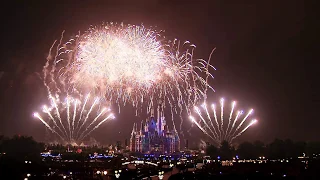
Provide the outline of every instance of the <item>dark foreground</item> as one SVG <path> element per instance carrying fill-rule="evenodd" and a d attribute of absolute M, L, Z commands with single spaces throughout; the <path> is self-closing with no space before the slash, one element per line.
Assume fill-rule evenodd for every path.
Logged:
<path fill-rule="evenodd" d="M 26 161 L 22 163 L 10 159 L 2 158 L 0 166 L 0 179 L 20 179 L 31 180 L 42 179 L 46 180 L 57 179 L 89 180 L 94 179 L 99 179 L 103 180 L 110 179 L 159 179 L 159 172 L 163 173 L 163 179 L 176 180 L 197 179 L 201 180 L 206 179 L 235 179 L 239 180 L 264 179 L 320 179 L 320 160 L 309 160 L 307 164 L 298 159 L 287 162 L 246 163 L 241 163 L 237 162 L 230 166 L 224 166 L 220 163 L 211 163 L 204 165 L 200 168 L 195 168 L 196 164 L 176 164 L 172 167 L 162 168 L 165 166 L 156 166 L 144 163 L 145 164 L 138 164 L 122 165 L 123 161 L 119 158 L 106 159 L 97 161 L 97 160 L 86 162 L 79 161 L 67 162 L 66 161 L 45 163 L 41 162 L 32 162 Z"/>

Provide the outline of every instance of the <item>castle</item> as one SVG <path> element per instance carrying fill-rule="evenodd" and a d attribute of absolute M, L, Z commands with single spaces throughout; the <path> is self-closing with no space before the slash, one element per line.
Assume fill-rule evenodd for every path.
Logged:
<path fill-rule="evenodd" d="M 175 152 L 180 151 L 180 139 L 176 130 L 174 129 L 170 131 L 166 123 L 164 115 L 164 107 L 163 103 L 159 102 L 157 109 L 157 117 L 155 120 L 154 111 L 153 107 L 151 110 L 151 115 L 149 120 L 148 117 L 145 123 L 141 122 L 140 130 L 139 131 L 137 125 L 138 124 L 134 123 L 131 135 L 130 142 L 130 151 L 136 152 L 147 153 L 153 153 L 170 154 Z"/>

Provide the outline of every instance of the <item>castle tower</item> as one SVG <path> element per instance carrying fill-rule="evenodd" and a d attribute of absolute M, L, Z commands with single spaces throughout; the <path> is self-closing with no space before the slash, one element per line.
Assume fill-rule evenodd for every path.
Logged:
<path fill-rule="evenodd" d="M 154 108 L 152 104 L 151 109 L 151 113 L 150 117 L 155 117 L 154 114 Z"/>
<path fill-rule="evenodd" d="M 148 132 L 148 126 L 149 122 L 147 118 L 146 121 L 144 122 L 146 122 L 144 126 L 144 132 Z"/>
<path fill-rule="evenodd" d="M 161 132 L 164 132 L 166 124 L 164 113 L 164 103 L 162 103 L 161 106 Z"/>
<path fill-rule="evenodd" d="M 130 151 L 134 151 L 132 152 L 136 151 L 135 146 L 135 122 L 133 125 L 132 133 L 131 131 L 130 145 Z"/>
<path fill-rule="evenodd" d="M 155 109 L 156 108 L 152 106 L 150 110 L 150 117 L 146 121 L 142 121 L 139 128 L 137 123 L 134 124 L 131 135 L 130 142 L 130 150 L 136 152 L 150 153 L 153 152 L 172 153 L 179 150 L 180 144 L 180 139 L 177 131 L 175 127 L 173 129 L 169 128 L 165 121 L 164 112 L 165 107 L 163 101 L 159 100 L 157 106 L 157 114 L 154 114 Z"/>
<path fill-rule="evenodd" d="M 141 121 L 140 131 L 140 135 L 142 135 L 144 131 L 143 126 L 143 121 Z"/>
<path fill-rule="evenodd" d="M 180 151 L 180 138 L 178 133 L 177 130 L 174 130 L 174 133 L 175 137 L 174 135 L 175 147 L 175 151 Z"/>
<path fill-rule="evenodd" d="M 137 123 L 135 123 L 134 130 L 135 133 L 138 132 Z"/>
<path fill-rule="evenodd" d="M 161 109 L 161 104 L 162 104 L 161 100 L 158 101 L 157 114 L 157 131 L 159 136 L 161 133 L 161 114 L 162 114 L 160 110 L 161 110 L 160 107 Z"/>

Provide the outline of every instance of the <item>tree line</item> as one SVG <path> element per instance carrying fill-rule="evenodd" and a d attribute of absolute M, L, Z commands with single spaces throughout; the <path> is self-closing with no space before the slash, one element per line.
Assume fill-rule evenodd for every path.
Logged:
<path fill-rule="evenodd" d="M 219 157 L 221 159 L 231 159 L 237 156 L 241 159 L 256 159 L 260 157 L 265 157 L 271 159 L 296 158 L 300 156 L 307 156 L 311 157 L 318 156 L 320 157 L 320 142 L 304 142 L 302 141 L 296 142 L 289 139 L 286 140 L 276 139 L 268 144 L 266 144 L 260 141 L 248 142 L 241 142 L 238 146 L 234 146 L 230 145 L 227 141 L 221 143 L 220 148 L 209 144 L 206 148 L 206 154 L 216 159 Z M 64 152 L 66 147 L 59 145 L 47 146 L 43 143 L 36 142 L 32 137 L 26 136 L 17 136 L 17 135 L 10 138 L 8 137 L 0 136 L 0 158 L 5 158 L 15 159 L 20 161 L 31 160 L 31 159 L 36 161 L 40 159 L 40 153 L 48 149 L 55 149 L 57 153 Z M 94 147 L 81 148 L 83 153 L 88 153 L 94 151 L 94 152 L 103 153 L 109 148 L 106 147 L 104 148 L 92 146 Z M 70 147 L 74 153 L 78 147 Z"/>
<path fill-rule="evenodd" d="M 30 136 L 22 136 L 16 135 L 10 138 L 4 136 L 0 136 L 0 150 L 1 156 L 2 158 L 6 157 L 11 159 L 19 159 L 23 161 L 26 160 L 39 160 L 39 156 L 42 151 L 44 148 L 44 143 L 40 143 L 36 141 Z"/>
<path fill-rule="evenodd" d="M 238 146 L 234 146 L 230 145 L 227 141 L 223 141 L 219 147 L 212 145 L 208 145 L 206 148 L 206 154 L 210 156 L 215 159 L 231 159 L 237 157 L 241 159 L 257 159 L 260 157 L 264 157 L 270 159 L 276 159 L 297 158 L 303 156 L 314 157 L 318 157 L 320 153 L 320 142 L 305 142 L 301 141 L 295 142 L 289 139 L 286 140 L 276 139 L 268 144 L 266 144 L 260 141 L 248 142 L 248 141 L 240 143 Z"/>
<path fill-rule="evenodd" d="M 41 164 L 40 152 L 41 153 L 44 147 L 43 143 L 36 142 L 32 137 L 26 136 L 19 136 L 17 135 L 12 137 L 8 137 L 0 136 L 0 179 L 24 179 L 23 175 L 28 172 L 29 173 L 33 173 L 32 169 L 35 169 L 41 171 L 43 167 L 39 164 Z"/>

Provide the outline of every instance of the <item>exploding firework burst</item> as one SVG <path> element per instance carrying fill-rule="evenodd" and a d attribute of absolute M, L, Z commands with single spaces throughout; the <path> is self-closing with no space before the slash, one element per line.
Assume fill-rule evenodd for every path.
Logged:
<path fill-rule="evenodd" d="M 49 106 L 44 105 L 42 110 L 46 116 L 44 119 L 39 113 L 35 112 L 33 115 L 41 121 L 50 131 L 58 136 L 64 143 L 69 144 L 77 144 L 86 137 L 92 132 L 104 123 L 109 120 L 114 118 L 114 114 L 110 113 L 110 109 L 103 107 L 100 98 L 91 99 L 89 94 L 81 101 L 78 99 L 71 97 L 66 97 L 64 101 L 61 102 L 59 99 L 53 98 L 51 95 L 49 98 L 51 101 L 51 105 Z"/>
<path fill-rule="evenodd" d="M 73 77 L 73 82 L 82 86 L 84 81 L 86 86 L 105 88 L 100 86 L 115 88 L 123 87 L 137 89 L 148 88 L 161 79 L 162 73 L 165 72 L 166 64 L 167 63 L 165 50 L 157 39 L 157 33 L 139 26 L 113 26 L 107 25 L 105 26 L 93 28 L 79 38 L 79 42 L 76 47 L 75 58 L 77 59 L 72 63 L 68 69 L 72 71 Z M 105 89 L 101 92 L 104 93 Z"/>
<path fill-rule="evenodd" d="M 195 47 L 188 42 L 181 43 L 178 40 L 168 41 L 161 35 L 163 33 L 143 26 L 127 25 L 112 23 L 107 23 L 99 26 L 91 28 L 83 34 L 79 34 L 65 43 L 62 43 L 63 34 L 58 44 L 54 43 L 50 51 L 49 56 L 43 70 L 44 74 L 44 81 L 50 81 L 50 83 L 45 83 L 46 87 L 52 92 L 66 91 L 71 94 L 80 94 L 90 92 L 105 98 L 107 100 L 118 104 L 119 108 L 127 103 L 131 104 L 138 110 L 146 106 L 149 112 L 154 101 L 161 100 L 166 103 L 171 107 L 171 112 L 179 113 L 179 108 L 181 113 L 182 109 L 188 110 L 193 107 L 196 102 L 206 96 L 207 90 L 214 90 L 208 83 L 208 79 L 213 78 L 210 70 L 214 69 L 210 64 L 210 60 L 197 59 L 193 58 L 193 51 Z"/>
<path fill-rule="evenodd" d="M 207 107 L 207 103 L 203 103 L 200 108 L 196 106 L 193 108 L 199 119 L 198 121 L 193 115 L 189 117 L 196 125 L 199 129 L 216 143 L 219 145 L 223 141 L 228 141 L 230 144 L 236 138 L 246 131 L 250 127 L 258 121 L 255 119 L 251 120 L 248 124 L 246 121 L 253 112 L 252 108 L 242 119 L 241 117 L 245 113 L 242 111 L 238 111 L 234 114 L 235 110 L 236 103 L 234 100 L 231 105 L 231 109 L 230 113 L 226 114 L 227 116 L 225 118 L 224 105 L 224 101 L 223 97 L 220 101 L 220 113 L 216 111 L 218 111 L 215 104 L 211 104 L 211 107 Z"/>

